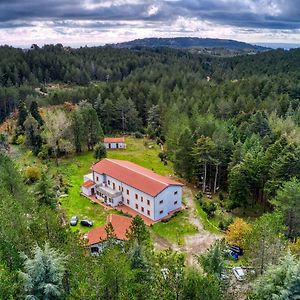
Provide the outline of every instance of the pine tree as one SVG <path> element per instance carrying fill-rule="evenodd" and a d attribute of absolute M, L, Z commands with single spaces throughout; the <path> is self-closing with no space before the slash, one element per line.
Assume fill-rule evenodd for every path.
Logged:
<path fill-rule="evenodd" d="M 17 127 L 20 128 L 21 132 L 24 132 L 25 128 L 24 127 L 24 123 L 28 115 L 28 112 L 26 107 L 24 101 L 20 101 L 18 107 L 18 112 Z"/>
<path fill-rule="evenodd" d="M 32 252 L 33 258 L 23 255 L 24 259 L 24 271 L 19 273 L 23 280 L 24 286 L 24 291 L 26 295 L 26 299 L 62 299 L 64 293 L 63 286 L 62 282 L 65 271 L 65 259 L 62 254 L 51 248 L 47 242 L 42 250 L 37 244 L 34 248 Z"/>
<path fill-rule="evenodd" d="M 136 215 L 133 219 L 128 231 L 127 231 L 126 235 L 130 242 L 137 242 L 138 245 L 149 245 L 150 241 L 150 234 L 143 220 L 140 216 Z"/>
<path fill-rule="evenodd" d="M 47 174 L 45 173 L 47 172 L 43 172 L 39 181 L 36 186 L 35 194 L 40 205 L 47 205 L 53 208 L 55 207 L 56 203 L 55 197 L 55 193 L 53 187 L 53 182 L 49 179 Z"/>
<path fill-rule="evenodd" d="M 25 142 L 27 146 L 33 150 L 33 154 L 36 155 L 40 152 L 42 144 L 42 140 L 41 136 L 38 122 L 29 114 L 24 123 L 25 132 L 26 140 Z"/>
<path fill-rule="evenodd" d="M 33 118 L 38 122 L 39 126 L 42 126 L 44 122 L 38 110 L 38 105 L 36 101 L 34 99 L 31 103 L 29 111 Z"/>

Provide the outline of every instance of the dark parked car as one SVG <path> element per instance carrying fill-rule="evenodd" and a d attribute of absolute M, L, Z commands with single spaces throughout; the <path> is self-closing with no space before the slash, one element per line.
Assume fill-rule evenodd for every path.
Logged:
<path fill-rule="evenodd" d="M 94 224 L 90 221 L 86 219 L 82 220 L 81 220 L 80 224 L 83 226 L 92 227 L 93 225 Z"/>
<path fill-rule="evenodd" d="M 70 221 L 70 225 L 72 226 L 76 226 L 78 222 L 78 220 L 77 216 L 72 216 L 71 220 Z"/>

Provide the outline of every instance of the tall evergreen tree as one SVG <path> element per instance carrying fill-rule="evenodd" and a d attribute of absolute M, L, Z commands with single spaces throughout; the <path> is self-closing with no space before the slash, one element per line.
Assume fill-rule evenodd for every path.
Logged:
<path fill-rule="evenodd" d="M 32 117 L 38 122 L 39 126 L 42 126 L 43 124 L 44 123 L 42 118 L 38 110 L 38 105 L 36 101 L 34 100 L 33 100 L 30 105 L 29 111 Z"/>
<path fill-rule="evenodd" d="M 24 290 L 26 295 L 26 299 L 62 299 L 64 293 L 63 286 L 63 278 L 65 271 L 65 260 L 64 256 L 54 249 L 50 248 L 49 244 L 46 243 L 43 250 L 39 246 L 35 246 L 32 252 L 34 258 L 30 258 L 24 254 L 24 271 L 20 273 L 24 283 Z"/>

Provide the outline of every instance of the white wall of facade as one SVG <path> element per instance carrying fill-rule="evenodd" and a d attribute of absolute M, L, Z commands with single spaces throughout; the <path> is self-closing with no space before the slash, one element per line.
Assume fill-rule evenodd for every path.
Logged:
<path fill-rule="evenodd" d="M 103 183 L 112 189 L 118 191 L 122 191 L 122 197 L 124 205 L 129 207 L 143 215 L 153 220 L 158 220 L 167 216 L 169 212 L 173 211 L 180 208 L 182 204 L 181 200 L 182 194 L 182 186 L 170 186 L 168 187 L 155 197 L 153 197 L 141 191 L 123 183 L 116 179 L 107 175 L 102 175 L 94 172 L 95 183 Z M 160 203 L 161 199 L 164 202 Z M 159 212 L 164 211 L 161 213 Z"/>
<path fill-rule="evenodd" d="M 92 195 L 91 190 L 91 188 L 87 188 L 83 186 L 81 186 L 81 192 L 86 195 L 89 196 L 91 196 Z"/>
<path fill-rule="evenodd" d="M 180 208 L 181 208 L 182 204 L 182 187 L 180 186 L 176 186 L 170 185 L 172 186 L 169 186 L 155 197 L 154 204 L 155 209 L 154 220 L 158 220 L 163 218 L 165 217 L 171 212 Z"/>
<path fill-rule="evenodd" d="M 121 142 L 123 143 L 120 142 L 118 143 L 104 143 L 106 148 L 109 149 L 124 149 L 125 147 L 125 143 Z"/>

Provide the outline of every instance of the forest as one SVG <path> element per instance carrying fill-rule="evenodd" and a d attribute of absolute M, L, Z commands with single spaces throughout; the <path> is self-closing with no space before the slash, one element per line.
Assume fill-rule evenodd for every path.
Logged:
<path fill-rule="evenodd" d="M 222 224 L 225 242 L 243 247 L 248 254 L 245 263 L 255 268 L 256 274 L 247 293 L 249 299 L 287 299 L 298 299 L 300 271 L 300 159 L 300 50 L 273 50 L 257 54 L 223 58 L 197 54 L 189 51 L 164 48 L 146 48 L 120 49 L 101 47 L 72 49 L 59 44 L 40 47 L 34 45 L 27 51 L 6 46 L 0 47 L 0 120 L 6 129 L 0 135 L 0 215 L 0 299 L 62 299 L 233 299 L 228 287 L 222 280 L 225 264 L 223 254 L 225 246 L 224 241 L 217 241 L 206 253 L 198 256 L 198 268 L 192 268 L 185 265 L 184 255 L 171 251 L 155 252 L 147 227 L 138 218 L 134 219 L 128 241 L 123 249 L 113 243 L 98 258 L 85 256 L 78 234 L 63 226 L 55 195 L 55 186 L 64 184 L 47 177 L 47 170 L 43 170 L 41 176 L 35 176 L 34 167 L 29 174 L 21 174 L 9 153 L 10 146 L 23 146 L 32 151 L 33 155 L 46 162 L 51 161 L 58 166 L 61 158 L 95 150 L 96 158 L 102 158 L 105 154 L 99 142 L 105 135 L 121 134 L 147 138 L 162 146 L 159 155 L 161 162 L 173 164 L 175 173 L 198 191 L 195 199 L 209 216 L 213 214 L 217 204 L 228 212 L 240 209 L 243 213 L 242 218 L 236 218 Z M 248 211 L 259 212 L 253 220 Z M 160 270 L 168 269 L 167 275 Z"/>

